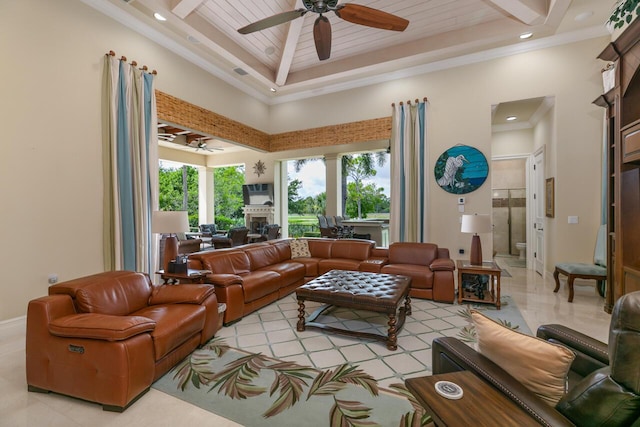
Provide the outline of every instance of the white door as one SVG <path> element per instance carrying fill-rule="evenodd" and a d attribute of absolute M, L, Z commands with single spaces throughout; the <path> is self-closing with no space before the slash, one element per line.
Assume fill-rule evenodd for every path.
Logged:
<path fill-rule="evenodd" d="M 545 205 L 545 186 L 544 173 L 545 169 L 544 162 L 544 146 L 534 154 L 531 183 L 533 183 L 534 192 L 533 201 L 533 214 L 532 229 L 533 242 L 531 248 L 533 263 L 533 270 L 544 276 L 544 250 L 545 246 L 544 241 Z"/>

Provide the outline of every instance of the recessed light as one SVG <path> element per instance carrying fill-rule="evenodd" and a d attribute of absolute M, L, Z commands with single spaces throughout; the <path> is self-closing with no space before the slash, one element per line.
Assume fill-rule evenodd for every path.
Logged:
<path fill-rule="evenodd" d="M 271 86 L 270 91 L 275 93 L 276 92 L 277 92 L 276 88 L 272 87 Z"/>
<path fill-rule="evenodd" d="M 518 37 L 521 39 L 527 39 L 531 37 L 532 37 L 533 33 L 529 32 L 525 33 L 523 33 Z"/>
<path fill-rule="evenodd" d="M 586 20 L 592 16 L 593 16 L 594 12 L 592 11 L 585 11 L 575 16 L 574 21 L 579 22 L 585 21 Z"/>
<path fill-rule="evenodd" d="M 268 46 L 264 51 L 266 55 L 273 55 L 271 54 L 275 53 L 275 48 L 272 46 Z"/>
<path fill-rule="evenodd" d="M 158 14 L 157 12 L 153 14 L 154 18 L 159 21 L 166 21 L 167 19 L 159 13 Z"/>
<path fill-rule="evenodd" d="M 517 116 L 509 116 L 505 118 L 507 119 L 505 120 L 509 121 L 513 121 L 517 119 Z"/>

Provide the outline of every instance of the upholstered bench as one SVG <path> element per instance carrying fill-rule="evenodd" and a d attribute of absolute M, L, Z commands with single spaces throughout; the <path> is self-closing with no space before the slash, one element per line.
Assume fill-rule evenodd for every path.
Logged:
<path fill-rule="evenodd" d="M 604 296 L 604 281 L 606 280 L 607 272 L 606 268 L 596 264 L 574 263 L 560 263 L 555 266 L 554 277 L 556 285 L 554 291 L 557 293 L 560 287 L 559 275 L 562 274 L 567 276 L 567 284 L 569 288 L 569 293 L 568 302 L 572 302 L 574 295 L 574 278 L 589 279 L 597 280 L 597 289 L 601 297 Z"/>

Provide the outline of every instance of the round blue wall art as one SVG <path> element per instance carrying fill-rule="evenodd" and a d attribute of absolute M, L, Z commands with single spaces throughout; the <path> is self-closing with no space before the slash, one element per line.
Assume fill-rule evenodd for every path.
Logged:
<path fill-rule="evenodd" d="M 446 191 L 453 194 L 465 194 L 474 191 L 484 183 L 488 175 L 489 170 L 487 161 L 484 155 L 476 148 L 464 145 L 456 145 L 445 151 L 437 160 L 434 168 L 434 172 L 436 181 L 441 188 Z"/>

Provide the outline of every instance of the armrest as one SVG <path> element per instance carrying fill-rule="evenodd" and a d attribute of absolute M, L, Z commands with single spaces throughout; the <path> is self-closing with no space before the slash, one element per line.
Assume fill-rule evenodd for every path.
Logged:
<path fill-rule="evenodd" d="M 184 303 L 191 304 L 202 304 L 215 290 L 213 286 L 205 284 L 190 284 L 188 285 L 163 285 L 155 287 L 149 300 L 149 305 Z"/>
<path fill-rule="evenodd" d="M 433 271 L 453 271 L 455 270 L 455 266 L 454 262 L 450 259 L 446 258 L 437 258 L 430 264 L 429 268 Z"/>
<path fill-rule="evenodd" d="M 537 331 L 537 337 L 555 343 L 563 345 L 573 351 L 577 355 L 572 365 L 571 370 L 579 374 L 583 377 L 598 369 L 609 365 L 609 357 L 607 344 L 565 326 L 556 324 L 541 325 Z"/>
<path fill-rule="evenodd" d="M 543 425 L 564 426 L 575 426 L 572 422 L 525 387 L 496 364 L 461 341 L 453 337 L 440 337 L 434 339 L 432 345 L 432 369 L 434 375 L 450 372 L 465 370 L 472 372 L 503 393 L 521 407 L 531 416 Z"/>
<path fill-rule="evenodd" d="M 49 331 L 53 336 L 89 339 L 94 339 L 108 341 L 122 341 L 139 334 L 153 331 L 156 325 L 154 321 L 148 318 L 139 316 L 119 316 L 91 313 L 84 313 L 66 316 L 53 320 L 49 325 Z"/>
<path fill-rule="evenodd" d="M 243 284 L 243 280 L 241 276 L 234 274 L 220 273 L 215 274 L 207 274 L 207 282 L 216 286 L 225 287 L 237 284 L 241 285 Z"/>

